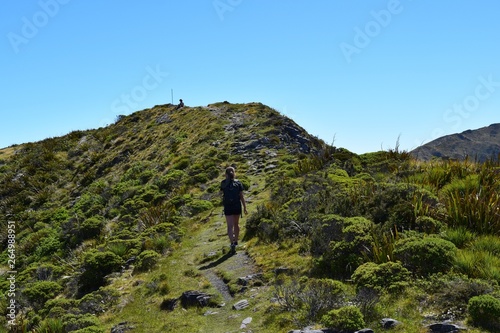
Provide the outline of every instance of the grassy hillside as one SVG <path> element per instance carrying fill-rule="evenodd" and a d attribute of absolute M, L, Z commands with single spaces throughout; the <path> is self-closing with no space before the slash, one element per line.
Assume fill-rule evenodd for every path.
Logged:
<path fill-rule="evenodd" d="M 408 153 L 395 150 L 361 155 L 328 145 L 309 134 L 292 121 L 260 103 L 232 104 L 226 102 L 177 110 L 171 105 L 161 105 L 126 116 L 119 116 L 115 124 L 95 130 L 71 132 L 66 136 L 10 147 L 0 151 L 1 266 L 0 308 L 5 310 L 1 325 L 19 332 L 109 332 L 115 327 L 134 332 L 283 332 L 308 326 L 329 327 L 351 331 L 365 327 L 379 328 L 381 318 L 391 317 L 401 322 L 396 332 L 424 332 L 427 324 L 449 320 L 477 332 L 498 330 L 500 309 L 500 245 L 499 178 L 497 165 L 465 162 L 415 162 Z M 237 254 L 230 256 L 218 189 L 225 167 L 232 164 L 245 187 L 250 214 L 241 221 L 243 240 Z M 205 307 L 182 307 L 178 299 L 185 291 L 199 291 L 211 296 Z M 15 327 L 8 324 L 11 301 L 16 307 Z M 244 299 L 250 305 L 239 311 L 231 306 Z"/>

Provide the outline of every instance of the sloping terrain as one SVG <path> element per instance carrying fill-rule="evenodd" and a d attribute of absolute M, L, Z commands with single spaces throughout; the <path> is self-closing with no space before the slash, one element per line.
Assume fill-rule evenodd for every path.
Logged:
<path fill-rule="evenodd" d="M 414 160 L 409 152 L 385 151 L 361 155 L 328 145 L 305 132 L 300 126 L 261 103 L 235 104 L 224 102 L 201 107 L 182 107 L 160 105 L 122 117 L 106 128 L 73 132 L 61 137 L 0 149 L 0 276 L 1 327 L 18 332 L 54 333 L 139 332 L 287 332 L 294 329 L 327 327 L 348 333 L 367 327 L 377 330 L 393 324 L 395 333 L 442 332 L 443 326 L 457 330 L 467 327 L 469 333 L 498 332 L 500 313 L 500 232 L 498 163 L 480 164 L 449 160 L 427 163 Z M 224 170 L 227 165 L 235 166 L 238 179 L 244 184 L 249 213 L 241 221 L 241 238 L 237 253 L 230 256 L 219 189 Z"/>
<path fill-rule="evenodd" d="M 474 130 L 468 130 L 458 134 L 454 134 L 441 137 L 419 147 L 413 150 L 411 154 L 418 159 L 427 161 L 438 158 L 461 160 L 467 158 L 480 162 L 484 162 L 490 160 L 498 160 L 500 152 L 500 124 L 492 124 L 492 125 Z"/>
<path fill-rule="evenodd" d="M 72 132 L 65 136 L 6 148 L 0 152 L 0 203 L 2 228 L 0 233 L 3 249 L 7 250 L 9 225 L 15 225 L 15 266 L 2 268 L 2 272 L 16 270 L 18 321 L 30 328 L 36 327 L 42 318 L 58 318 L 66 316 L 65 322 L 77 322 L 69 328 L 90 327 L 93 319 L 85 316 L 108 311 L 118 305 L 118 309 L 139 311 L 140 315 L 127 314 L 126 319 L 133 321 L 137 331 L 164 332 L 157 320 L 148 321 L 156 328 L 140 329 L 144 324 L 142 299 L 138 304 L 127 297 L 138 293 L 154 303 L 167 296 L 178 297 L 184 288 L 213 290 L 223 300 L 229 301 L 227 287 L 223 281 L 225 275 L 234 279 L 257 271 L 243 250 L 235 256 L 226 258 L 227 244 L 218 190 L 225 166 L 235 166 L 240 179 L 248 190 L 249 207 L 266 196 L 268 182 L 277 171 L 289 169 L 299 157 L 319 150 L 322 143 L 292 121 L 260 103 L 236 105 L 225 102 L 202 107 L 176 109 L 174 105 L 161 105 L 126 116 L 118 116 L 115 124 L 94 130 Z M 7 265 L 9 253 L 4 251 L 1 263 Z M 201 234 L 196 233 L 209 224 L 216 224 Z M 2 309 L 10 301 L 6 297 L 1 300 Z M 9 280 L 3 280 L 2 288 L 9 288 Z M 148 273 L 154 267 L 161 267 L 154 273 Z M 116 320 L 110 319 L 110 326 L 117 324 Z M 219 263 L 220 257 L 227 259 Z"/>

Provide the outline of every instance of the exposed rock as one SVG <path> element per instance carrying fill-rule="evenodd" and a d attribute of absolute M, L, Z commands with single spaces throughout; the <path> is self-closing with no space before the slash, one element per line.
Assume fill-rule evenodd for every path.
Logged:
<path fill-rule="evenodd" d="M 180 298 L 182 307 L 185 308 L 196 306 L 198 306 L 202 307 L 207 306 L 211 296 L 205 293 L 198 291 L 187 291 L 182 294 Z"/>
<path fill-rule="evenodd" d="M 240 277 L 237 279 L 237 283 L 240 285 L 245 286 L 249 285 L 251 282 L 258 279 L 259 280 L 263 277 L 262 273 L 256 273 L 258 274 L 254 274 L 248 275 L 244 277 Z"/>
<path fill-rule="evenodd" d="M 122 322 L 112 327 L 110 332 L 113 333 L 124 333 L 124 332 L 133 330 L 136 327 L 128 324 L 130 323 L 126 322 Z"/>
<path fill-rule="evenodd" d="M 204 254 L 204 258 L 207 259 L 211 259 L 217 257 L 218 253 L 217 251 L 211 251 L 209 252 Z"/>
<path fill-rule="evenodd" d="M 123 267 L 123 269 L 127 269 L 129 268 L 131 264 L 133 264 L 136 260 L 137 259 L 136 256 L 133 256 L 126 260 L 126 261 Z"/>
<path fill-rule="evenodd" d="M 251 323 L 252 321 L 252 317 L 249 317 L 245 318 L 242 322 L 241 327 L 240 325 L 240 329 L 243 329 L 247 327 L 247 325 Z"/>
<path fill-rule="evenodd" d="M 156 119 L 156 123 L 158 124 L 169 123 L 172 121 L 169 115 L 167 114 L 165 114 L 161 116 Z"/>
<path fill-rule="evenodd" d="M 381 321 L 381 323 L 382 327 L 387 329 L 389 328 L 393 328 L 401 324 L 399 321 L 391 318 L 383 318 Z"/>
<path fill-rule="evenodd" d="M 364 328 L 364 329 L 354 332 L 357 333 L 374 333 L 374 331 L 372 329 L 368 328 Z"/>
<path fill-rule="evenodd" d="M 160 309 L 162 310 L 173 311 L 177 305 L 177 303 L 179 299 L 177 298 L 172 298 L 163 300 L 160 305 Z"/>
<path fill-rule="evenodd" d="M 298 330 L 294 330 L 287 332 L 290 333 L 335 333 L 336 331 L 329 329 L 314 329 L 304 328 L 306 329 Z"/>
<path fill-rule="evenodd" d="M 277 275 L 282 274 L 288 274 L 292 272 L 292 269 L 291 269 L 287 267 L 279 267 L 274 269 L 274 273 Z"/>
<path fill-rule="evenodd" d="M 265 169 L 266 171 L 271 170 L 277 168 L 277 165 L 273 164 L 270 164 L 266 166 Z"/>
<path fill-rule="evenodd" d="M 233 309 L 237 310 L 241 310 L 249 306 L 249 302 L 246 300 L 242 300 L 240 301 L 239 301 L 233 305 Z"/>
<path fill-rule="evenodd" d="M 447 323 L 435 323 L 428 326 L 429 330 L 429 332 L 436 333 L 457 333 L 461 330 L 465 330 L 465 328 L 457 326 L 458 325 Z"/>
<path fill-rule="evenodd" d="M 205 312 L 204 315 L 205 316 L 214 315 L 219 313 L 216 311 L 209 310 Z"/>

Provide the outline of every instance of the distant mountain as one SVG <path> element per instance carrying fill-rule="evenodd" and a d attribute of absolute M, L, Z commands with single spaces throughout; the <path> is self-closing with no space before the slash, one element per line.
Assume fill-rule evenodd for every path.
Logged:
<path fill-rule="evenodd" d="M 475 130 L 468 130 L 458 134 L 454 134 L 441 137 L 419 147 L 410 152 L 417 159 L 426 161 L 437 158 L 461 160 L 467 158 L 483 162 L 492 159 L 498 159 L 500 152 L 500 122 L 489 126 L 480 128 Z"/>

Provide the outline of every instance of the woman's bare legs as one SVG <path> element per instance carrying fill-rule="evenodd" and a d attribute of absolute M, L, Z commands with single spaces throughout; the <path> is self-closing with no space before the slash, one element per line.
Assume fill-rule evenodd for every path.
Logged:
<path fill-rule="evenodd" d="M 231 244 L 239 242 L 238 241 L 240 228 L 239 230 L 239 220 L 240 216 L 238 215 L 226 215 L 227 229 L 228 236 L 230 240 Z"/>

